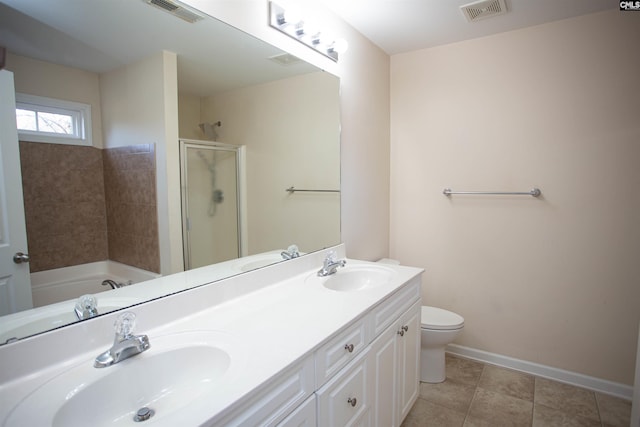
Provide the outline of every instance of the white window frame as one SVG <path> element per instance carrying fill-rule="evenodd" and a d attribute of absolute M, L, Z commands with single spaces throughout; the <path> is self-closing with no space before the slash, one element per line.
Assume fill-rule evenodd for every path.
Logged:
<path fill-rule="evenodd" d="M 22 109 L 40 112 L 54 113 L 72 116 L 73 120 L 74 134 L 63 135 L 50 132 L 37 131 L 18 129 L 19 139 L 28 141 L 37 142 L 92 146 L 91 105 L 87 104 L 20 93 L 16 93 L 16 109 Z"/>

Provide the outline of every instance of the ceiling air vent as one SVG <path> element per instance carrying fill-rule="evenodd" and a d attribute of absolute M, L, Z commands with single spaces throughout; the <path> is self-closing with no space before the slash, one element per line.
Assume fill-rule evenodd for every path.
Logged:
<path fill-rule="evenodd" d="M 302 60 L 295 56 L 288 53 L 285 53 L 273 56 L 272 56 L 268 58 L 270 60 L 281 65 L 286 66 L 298 63 L 302 62 L 300 61 Z"/>
<path fill-rule="evenodd" d="M 204 16 L 197 12 L 188 8 L 180 3 L 176 1 L 172 0 L 142 0 L 151 5 L 161 9 L 169 13 L 190 23 L 193 23 L 198 21 L 204 19 Z"/>
<path fill-rule="evenodd" d="M 507 13 L 507 9 L 504 0 L 483 0 L 460 6 L 461 10 L 468 22 L 473 22 Z"/>

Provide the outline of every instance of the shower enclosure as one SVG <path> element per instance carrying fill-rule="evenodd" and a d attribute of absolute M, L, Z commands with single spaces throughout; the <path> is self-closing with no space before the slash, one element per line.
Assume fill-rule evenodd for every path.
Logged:
<path fill-rule="evenodd" d="M 244 147 L 225 144 L 210 141 L 180 140 L 183 241 L 185 269 L 191 269 L 237 258 L 244 255 L 243 232 L 244 201 L 242 188 L 243 182 Z"/>

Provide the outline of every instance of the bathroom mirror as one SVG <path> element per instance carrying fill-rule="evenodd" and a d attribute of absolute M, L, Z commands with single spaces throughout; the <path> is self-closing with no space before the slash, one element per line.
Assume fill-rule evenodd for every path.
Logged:
<path fill-rule="evenodd" d="M 212 135 L 203 124 L 214 125 L 217 142 L 245 147 L 244 207 L 245 234 L 242 238 L 247 262 L 232 270 L 226 267 L 238 264 L 231 261 L 223 262 L 219 273 L 208 275 L 202 284 L 283 260 L 278 254 L 292 244 L 297 244 L 302 254 L 340 243 L 339 118 L 339 79 L 268 44 L 211 17 L 202 14 L 195 23 L 190 23 L 142 0 L 103 2 L 80 2 L 72 0 L 0 0 L 0 45 L 8 47 L 7 69 L 14 71 L 17 91 L 38 95 L 39 89 L 19 87 L 26 79 L 11 68 L 16 58 L 33 59 L 89 72 L 106 88 L 109 77 L 120 70 L 128 71 L 146 58 L 163 55 L 163 51 L 176 53 L 177 62 L 178 113 L 179 139 L 212 141 Z M 102 150 L 122 150 L 123 146 L 111 146 L 108 139 L 115 115 L 106 111 L 105 104 L 122 94 L 100 93 L 103 113 L 101 122 L 92 124 L 102 126 Z M 123 149 L 138 152 L 141 146 L 153 156 L 155 141 L 134 141 Z M 157 198 L 162 198 L 163 186 L 178 186 L 178 181 L 158 184 Z M 291 186 L 303 190 L 332 190 L 328 192 L 287 192 Z M 45 322 L 40 322 L 36 333 L 51 329 Z M 131 248 L 130 253 L 146 253 L 148 247 Z M 125 308 L 128 300 L 124 299 L 111 309 Z M 81 219 L 67 216 L 65 222 L 82 223 Z M 149 293 L 149 300 L 160 296 L 155 289 Z M 33 73 L 43 72 L 47 67 L 34 67 Z M 168 161 L 179 168 L 179 157 Z M 82 214 L 82 209 L 72 209 L 75 214 Z M 105 186 L 112 185 L 105 175 Z M 29 235 L 29 242 L 39 236 Z M 181 230 L 182 224 L 171 224 Z M 149 162 L 149 155 L 140 157 Z"/>

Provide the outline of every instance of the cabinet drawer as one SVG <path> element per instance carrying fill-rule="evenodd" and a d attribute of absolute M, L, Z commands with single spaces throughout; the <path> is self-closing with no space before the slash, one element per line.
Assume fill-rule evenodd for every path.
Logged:
<path fill-rule="evenodd" d="M 317 427 L 316 408 L 316 395 L 312 394 L 306 401 L 297 408 L 280 423 L 279 422 L 278 427 Z"/>
<path fill-rule="evenodd" d="M 212 420 L 211 426 L 240 426 L 244 427 L 267 426 L 275 426 L 314 392 L 313 357 L 310 356 L 296 364 L 277 376 L 275 380 L 271 381 L 265 386 L 250 395 L 249 400 L 232 410 L 230 414 L 218 420 Z"/>
<path fill-rule="evenodd" d="M 370 340 L 369 338 L 367 317 L 360 319 L 333 338 L 319 349 L 315 352 L 316 380 L 316 389 L 321 386 L 366 347 Z"/>
<path fill-rule="evenodd" d="M 370 406 L 367 383 L 370 379 L 367 367 L 367 362 L 368 351 L 364 351 L 326 384 L 316 392 L 318 409 L 318 426 L 369 426 Z"/>
<path fill-rule="evenodd" d="M 421 285 L 421 281 L 420 277 L 415 277 L 406 285 L 396 292 L 390 297 L 377 306 L 372 312 L 373 334 L 375 338 L 403 314 L 404 312 L 418 300 L 420 300 Z"/>

